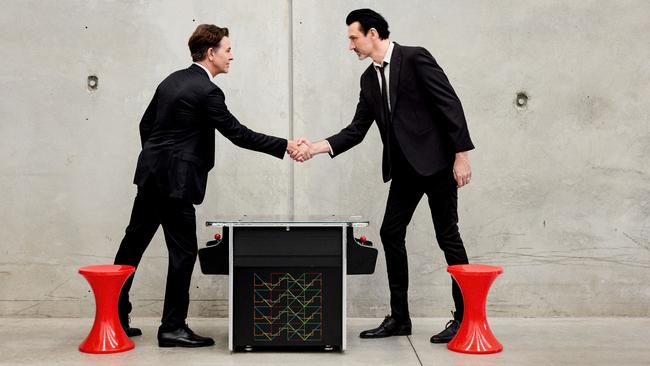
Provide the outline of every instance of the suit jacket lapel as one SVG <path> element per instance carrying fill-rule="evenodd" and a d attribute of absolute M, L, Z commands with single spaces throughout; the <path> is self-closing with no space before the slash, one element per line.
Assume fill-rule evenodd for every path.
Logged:
<path fill-rule="evenodd" d="M 401 67 L 401 63 L 402 57 L 400 47 L 397 43 L 395 43 L 391 57 L 389 77 L 390 105 L 392 111 L 394 111 L 396 100 L 399 77 Z"/>

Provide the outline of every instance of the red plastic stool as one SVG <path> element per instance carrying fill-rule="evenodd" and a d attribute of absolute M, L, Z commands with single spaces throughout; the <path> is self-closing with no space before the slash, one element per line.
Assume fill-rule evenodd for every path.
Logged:
<path fill-rule="evenodd" d="M 133 349 L 135 346 L 124 331 L 119 320 L 118 309 L 118 301 L 121 289 L 125 282 L 135 271 L 135 267 L 126 265 L 94 265 L 79 268 L 79 273 L 84 276 L 89 283 L 95 296 L 96 312 L 93 326 L 89 334 L 79 347 L 79 351 L 87 353 L 111 353 L 122 352 Z"/>
<path fill-rule="evenodd" d="M 501 267 L 488 265 L 474 264 L 448 266 L 447 270 L 456 281 L 461 289 L 464 302 L 464 316 L 457 334 L 447 346 L 449 350 L 465 353 L 481 354 L 496 353 L 502 351 L 503 347 L 493 334 L 488 324 L 486 314 L 486 300 L 489 289 L 496 277 L 504 271 Z"/>

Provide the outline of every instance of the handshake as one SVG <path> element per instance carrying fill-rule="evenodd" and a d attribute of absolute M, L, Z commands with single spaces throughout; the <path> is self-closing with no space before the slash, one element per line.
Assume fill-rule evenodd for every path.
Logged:
<path fill-rule="evenodd" d="M 299 138 L 295 140 L 288 140 L 287 148 L 286 150 L 293 160 L 297 162 L 303 162 L 308 160 L 312 158 L 313 156 L 330 151 L 330 147 L 327 141 L 323 140 L 312 142 L 304 138 Z"/>

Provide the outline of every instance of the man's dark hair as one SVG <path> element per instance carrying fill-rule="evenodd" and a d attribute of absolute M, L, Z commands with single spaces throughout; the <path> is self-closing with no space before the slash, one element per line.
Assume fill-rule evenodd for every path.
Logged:
<path fill-rule="evenodd" d="M 196 29 L 189 39 L 188 44 L 193 61 L 201 61 L 206 57 L 206 53 L 209 48 L 218 48 L 223 37 L 229 37 L 229 32 L 227 28 L 221 28 L 215 25 L 209 24 L 200 24 Z"/>
<path fill-rule="evenodd" d="M 355 22 L 360 22 L 360 31 L 366 35 L 371 28 L 375 28 L 379 35 L 380 39 L 387 39 L 390 33 L 388 28 L 389 28 L 387 21 L 378 13 L 370 9 L 364 8 L 366 9 L 357 9 L 349 13 L 346 19 L 346 23 L 348 26 Z"/>

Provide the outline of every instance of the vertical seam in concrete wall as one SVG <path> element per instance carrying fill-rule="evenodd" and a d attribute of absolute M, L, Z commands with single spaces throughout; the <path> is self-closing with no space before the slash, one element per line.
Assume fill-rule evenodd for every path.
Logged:
<path fill-rule="evenodd" d="M 289 134 L 289 138 L 294 138 L 294 87 L 293 83 L 294 81 L 293 74 L 294 70 L 293 59 L 293 0 L 288 0 L 288 17 L 289 21 L 288 38 L 288 94 Z M 294 195 L 295 189 L 295 166 L 293 162 L 291 162 L 290 169 L 289 203 L 290 214 L 295 215 L 295 199 Z"/>

